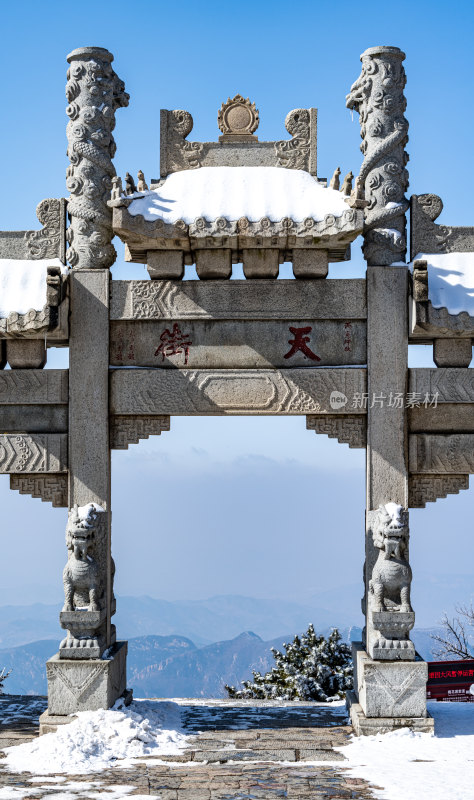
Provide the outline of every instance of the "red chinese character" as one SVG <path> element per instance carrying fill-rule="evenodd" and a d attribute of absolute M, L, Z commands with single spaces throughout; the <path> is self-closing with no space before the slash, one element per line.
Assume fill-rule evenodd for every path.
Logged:
<path fill-rule="evenodd" d="M 175 355 L 184 354 L 185 358 L 184 360 L 185 366 L 188 362 L 189 348 L 192 343 L 187 334 L 182 334 L 178 324 L 174 322 L 172 332 L 168 328 L 161 334 L 160 339 L 161 343 L 155 352 L 155 356 L 161 354 L 163 362 L 167 356 L 168 357 Z"/>
<path fill-rule="evenodd" d="M 310 340 L 309 334 L 312 330 L 311 326 L 299 328 L 289 326 L 289 330 L 296 337 L 287 341 L 292 346 L 289 352 L 283 356 L 286 360 L 300 351 L 307 357 L 313 360 L 320 361 L 321 359 L 306 345 Z"/>

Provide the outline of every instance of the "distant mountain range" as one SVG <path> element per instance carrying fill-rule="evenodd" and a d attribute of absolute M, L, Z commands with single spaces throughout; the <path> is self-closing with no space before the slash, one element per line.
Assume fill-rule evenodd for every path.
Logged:
<path fill-rule="evenodd" d="M 290 633 L 305 630 L 311 621 L 319 629 L 325 629 L 333 626 L 348 627 L 358 622 L 357 610 L 360 603 L 352 609 L 353 613 L 339 612 L 310 603 L 302 604 L 281 600 L 257 599 L 234 595 L 223 595 L 200 601 L 173 602 L 147 597 L 117 597 L 117 613 L 114 619 L 119 636 L 124 639 L 151 635 L 188 637 L 198 646 L 234 638 L 247 629 L 254 631 L 263 639 L 268 640 L 279 636 L 286 631 Z M 44 639 L 62 639 L 64 634 L 59 627 L 60 605 L 35 604 L 27 606 L 0 606 L 0 648 L 8 648 Z"/>
<path fill-rule="evenodd" d="M 252 632 L 245 632 L 232 639 L 198 647 L 189 638 L 177 635 L 167 636 L 142 636 L 129 639 L 128 674 L 128 686 L 134 689 L 135 697 L 225 697 L 224 684 L 238 685 L 242 680 L 251 678 L 252 670 L 267 672 L 274 664 L 271 647 L 282 648 L 284 642 L 293 639 L 293 634 L 265 641 Z M 5 683 L 5 691 L 12 694 L 47 694 L 45 661 L 57 651 L 57 640 L 41 640 L 22 646 L 0 650 L 0 667 L 11 669 L 12 673 Z M 433 643 L 429 636 L 435 629 L 414 631 L 413 638 L 419 652 L 429 661 L 432 657 L 431 648 Z M 340 631 L 347 642 L 351 636 L 359 638 L 361 629 L 346 629 Z M 330 631 L 326 629 L 320 631 L 326 635 Z"/>

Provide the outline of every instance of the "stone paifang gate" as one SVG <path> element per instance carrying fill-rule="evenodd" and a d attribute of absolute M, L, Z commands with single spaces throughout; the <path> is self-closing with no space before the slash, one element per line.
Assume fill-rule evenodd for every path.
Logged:
<path fill-rule="evenodd" d="M 109 707 L 126 691 L 126 642 L 116 641 L 110 515 L 110 452 L 169 429 L 172 415 L 305 414 L 308 429 L 367 451 L 367 499 L 363 609 L 366 619 L 364 642 L 354 646 L 356 679 L 349 701 L 355 732 L 367 733 L 408 724 L 419 731 L 433 728 L 424 700 L 427 669 L 409 638 L 415 619 L 410 599 L 408 510 L 468 487 L 468 475 L 474 471 L 474 370 L 468 369 L 474 332 L 473 273 L 474 229 L 436 225 L 442 200 L 429 194 L 406 199 L 408 122 L 405 117 L 403 53 L 397 47 L 377 47 L 362 54 L 362 73 L 347 96 L 347 106 L 360 114 L 363 162 L 352 190 L 352 173 L 341 183 L 337 169 L 329 186 L 316 173 L 316 108 L 292 110 L 286 117 L 287 141 L 261 142 L 255 135 L 259 119 L 255 105 L 239 95 L 223 104 L 217 117 L 221 134 L 217 142 L 189 142 L 193 121 L 188 111 L 161 111 L 160 179 L 147 184 L 140 171 L 137 187 L 128 172 L 124 188 L 113 167 L 115 112 L 130 99 L 111 66 L 113 56 L 103 48 L 80 48 L 68 55 L 68 200 L 47 199 L 37 207 L 41 231 L 0 232 L 2 366 L 12 367 L 0 377 L 0 470 L 11 475 L 11 488 L 70 509 L 66 537 L 68 559 L 64 574 L 65 604 L 59 620 L 67 632 L 58 652 L 47 663 L 49 703 L 42 729 L 56 718 L 81 710 Z M 366 279 L 327 280 L 328 263 L 349 259 L 351 242 L 362 233 Z M 146 264 L 151 280 L 111 281 L 115 233 L 124 241 L 126 260 Z M 407 369 L 408 343 L 433 344 L 436 369 Z M 69 370 L 43 370 L 48 346 L 69 346 Z M 280 262 L 292 262 L 295 280 L 277 280 Z M 411 263 L 406 264 L 406 213 L 411 210 Z M 230 280 L 232 264 L 242 262 L 246 280 Z M 195 264 L 199 280 L 182 281 L 186 264 Z"/>

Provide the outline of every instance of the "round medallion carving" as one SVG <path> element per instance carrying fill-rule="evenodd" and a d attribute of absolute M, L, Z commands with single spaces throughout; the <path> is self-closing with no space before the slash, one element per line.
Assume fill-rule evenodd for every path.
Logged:
<path fill-rule="evenodd" d="M 221 108 L 218 113 L 218 124 L 219 128 L 225 136 L 233 136 L 252 135 L 258 127 L 259 121 L 259 113 L 255 106 L 255 103 L 251 103 L 249 98 L 245 99 L 238 93 L 233 99 L 228 98 L 227 102 L 222 104 Z"/>

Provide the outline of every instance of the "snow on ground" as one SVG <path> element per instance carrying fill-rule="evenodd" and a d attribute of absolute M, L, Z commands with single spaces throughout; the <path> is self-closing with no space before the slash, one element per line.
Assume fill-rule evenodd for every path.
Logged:
<path fill-rule="evenodd" d="M 97 772 L 115 765 L 120 759 L 120 766 L 128 766 L 133 759 L 149 755 L 170 755 L 178 753 L 186 746 L 187 738 L 182 731 L 179 706 L 173 702 L 137 700 L 128 708 L 121 707 L 112 709 L 78 713 L 77 718 L 70 723 L 59 727 L 55 733 L 47 734 L 27 743 L 4 749 L 6 756 L 1 765 L 14 772 L 26 771 L 38 775 L 44 775 L 61 773 L 80 774 Z"/>
<path fill-rule="evenodd" d="M 67 268 L 56 258 L 50 259 L 28 260 L 0 259 L 0 318 L 4 318 L 13 312 L 24 314 L 33 309 L 37 311 L 42 310 L 46 303 L 46 279 L 48 266 L 60 266 L 63 272 L 67 272 Z"/>
<path fill-rule="evenodd" d="M 362 778 L 382 788 L 373 792 L 376 797 L 391 800 L 461 800 L 474 799 L 474 703 L 454 703 L 428 702 L 428 708 L 435 721 L 435 735 L 424 733 L 413 733 L 406 728 L 390 733 L 366 737 L 354 737 L 349 745 L 337 749 L 348 759 L 352 776 Z"/>
<path fill-rule="evenodd" d="M 182 171 L 170 174 L 160 187 L 132 201 L 127 211 L 132 215 L 142 215 L 148 221 L 162 220 L 167 223 L 174 223 L 181 219 L 188 225 L 201 216 L 210 222 L 220 217 L 235 221 L 243 217 L 255 222 L 267 216 L 274 223 L 286 217 L 299 222 L 308 217 L 320 222 L 329 214 L 339 217 L 349 208 L 340 192 L 323 187 L 306 171 L 271 167 L 203 167 L 198 169 Z"/>
<path fill-rule="evenodd" d="M 474 317 L 474 253 L 425 254 L 421 253 L 416 256 L 416 260 L 421 259 L 428 261 L 428 287 L 429 299 L 435 308 L 446 307 L 450 313 L 455 315 L 463 311 Z"/>

